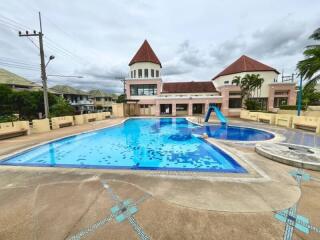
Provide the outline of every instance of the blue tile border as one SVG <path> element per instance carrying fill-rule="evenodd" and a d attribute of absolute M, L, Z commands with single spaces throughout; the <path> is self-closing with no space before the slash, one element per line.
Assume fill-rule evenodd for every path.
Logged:
<path fill-rule="evenodd" d="M 7 166 L 14 166 L 35 167 L 41 167 L 62 168 L 68 168 L 89 169 L 100 169 L 121 170 L 127 170 L 148 171 L 156 171 L 165 172 L 169 171 L 184 172 L 210 172 L 215 173 L 213 172 L 220 173 L 247 173 L 247 171 L 239 165 L 239 167 L 234 166 L 236 167 L 232 170 L 226 169 L 215 169 L 187 168 L 177 168 L 155 167 L 143 167 L 131 166 L 133 167 L 127 166 L 114 166 L 92 165 L 88 165 L 66 164 L 58 164 L 52 165 L 48 164 L 24 163 L 9 163 L 5 161 L 1 163 L 0 164 L 0 165 Z"/>

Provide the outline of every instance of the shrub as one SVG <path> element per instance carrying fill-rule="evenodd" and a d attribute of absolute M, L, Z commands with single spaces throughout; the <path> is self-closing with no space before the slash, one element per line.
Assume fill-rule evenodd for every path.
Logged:
<path fill-rule="evenodd" d="M 246 109 L 249 110 L 260 110 L 260 104 L 256 101 L 251 99 L 247 99 L 245 102 Z"/>
<path fill-rule="evenodd" d="M 60 97 L 58 97 L 56 103 L 53 105 L 52 106 L 50 110 L 50 117 L 55 117 L 64 116 L 73 115 L 75 114 L 75 110 L 74 109 L 64 98 Z"/>
<path fill-rule="evenodd" d="M 298 106 L 296 105 L 284 105 L 280 106 L 280 109 L 283 110 L 297 110 L 298 108 Z M 302 106 L 301 109 L 304 110 L 305 110 L 305 106 Z"/>
<path fill-rule="evenodd" d="M 3 122 L 10 122 L 17 121 L 19 120 L 17 116 L 13 115 L 3 115 L 1 116 L 0 117 L 0 123 Z"/>

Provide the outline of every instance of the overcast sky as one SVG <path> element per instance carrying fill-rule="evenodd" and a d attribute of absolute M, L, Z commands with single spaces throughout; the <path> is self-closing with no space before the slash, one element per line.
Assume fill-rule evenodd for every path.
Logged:
<path fill-rule="evenodd" d="M 301 1 L 295 0 L 235 1 L 227 0 L 222 1 L 204 0 L 192 1 L 146 0 L 92 0 L 88 1 L 80 0 L 0 0 L 0 66 L 36 82 L 40 82 L 39 63 L 39 50 L 34 44 L 38 44 L 37 38 L 31 38 L 34 43 L 24 37 L 18 37 L 17 30 L 39 30 L 37 11 L 42 12 L 45 52 L 48 58 L 51 54 L 57 57 L 48 65 L 47 74 L 72 75 L 80 75 L 84 78 L 66 78 L 48 77 L 49 87 L 58 84 L 67 84 L 86 90 L 99 88 L 114 92 L 122 92 L 122 86 L 118 78 L 127 74 L 129 62 L 144 40 L 147 39 L 162 63 L 164 81 L 198 81 L 209 80 L 240 56 L 245 54 L 288 74 L 295 72 L 296 63 L 303 58 L 302 53 L 305 46 L 309 43 L 308 37 L 316 28 L 320 27 L 320 0 Z"/>

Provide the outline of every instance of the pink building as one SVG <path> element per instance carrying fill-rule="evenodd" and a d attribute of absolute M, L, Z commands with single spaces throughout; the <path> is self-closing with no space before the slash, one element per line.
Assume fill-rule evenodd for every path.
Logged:
<path fill-rule="evenodd" d="M 161 63 L 147 41 L 145 40 L 142 45 L 129 64 L 130 70 L 129 78 L 126 78 L 125 85 L 126 93 L 129 105 L 129 115 L 136 115 L 175 116 L 204 114 L 208 108 L 210 102 L 218 105 L 226 116 L 239 116 L 241 106 L 240 87 L 235 85 L 232 81 L 235 76 L 243 76 L 248 73 L 255 73 L 259 74 L 265 79 L 259 95 L 255 98 L 267 109 L 272 111 L 278 108 L 280 104 L 291 105 L 295 104 L 296 98 L 295 83 L 279 83 L 276 81 L 279 74 L 277 70 L 250 58 L 246 56 L 242 56 L 210 81 L 174 82 L 163 82 L 161 76 L 161 71 L 162 67 Z"/>

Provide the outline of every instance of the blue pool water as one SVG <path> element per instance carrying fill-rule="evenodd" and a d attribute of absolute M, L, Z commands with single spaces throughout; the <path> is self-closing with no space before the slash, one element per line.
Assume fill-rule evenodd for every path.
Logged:
<path fill-rule="evenodd" d="M 113 127 L 69 137 L 40 146 L 10 158 L 1 163 L 7 165 L 13 165 L 67 167 L 132 169 L 141 170 L 145 169 L 152 170 L 198 171 L 242 173 L 246 171 L 231 157 L 220 149 L 193 135 L 191 131 L 199 126 L 189 122 L 183 118 L 162 118 L 154 119 L 131 119 L 126 121 L 122 124 Z"/>
<path fill-rule="evenodd" d="M 208 136 L 213 138 L 226 140 L 243 141 L 259 141 L 268 140 L 274 138 L 275 136 L 271 133 L 264 131 L 256 129 L 250 128 L 222 125 L 207 125 L 209 126 L 205 126 L 197 128 L 193 130 L 193 133 L 198 134 L 208 133 L 207 134 Z"/>

